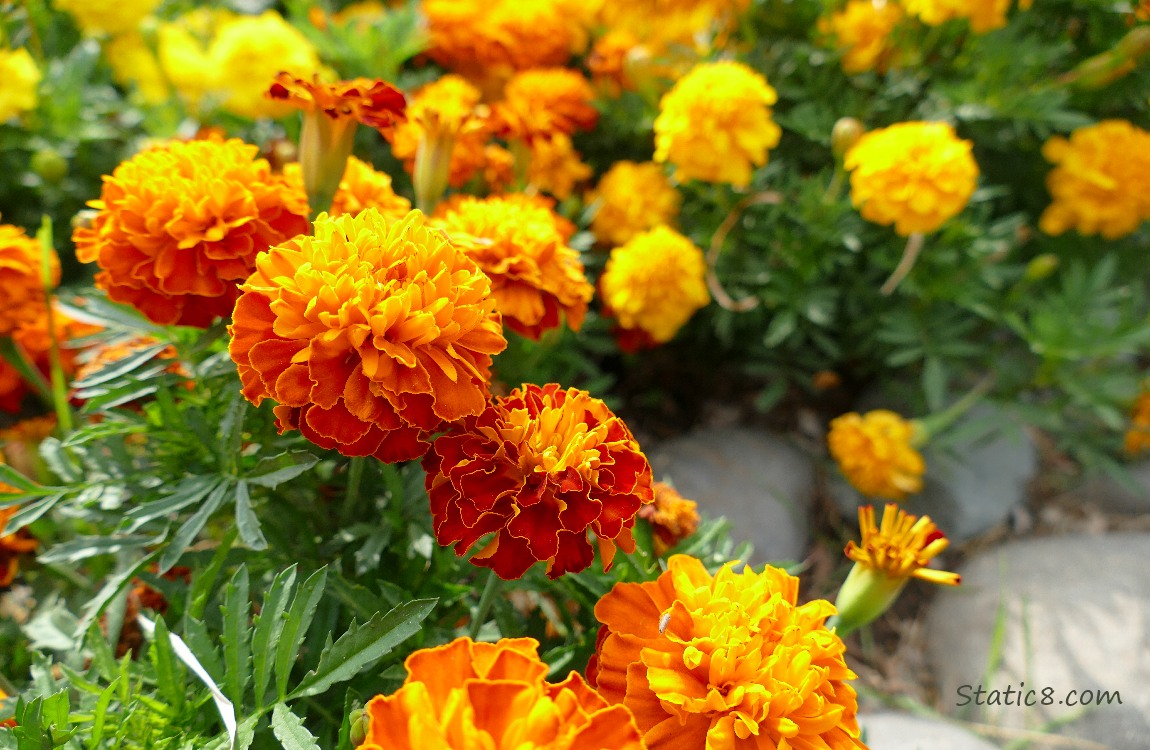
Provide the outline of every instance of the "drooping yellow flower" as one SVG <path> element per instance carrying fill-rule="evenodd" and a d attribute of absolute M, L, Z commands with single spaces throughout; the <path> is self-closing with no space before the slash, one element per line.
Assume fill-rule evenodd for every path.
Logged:
<path fill-rule="evenodd" d="M 143 19 L 150 15 L 162 0 L 120 0 L 116 2 L 85 0 L 51 0 L 54 7 L 70 14 L 85 33 L 94 35 L 105 34 L 116 34 L 135 30 Z"/>
<path fill-rule="evenodd" d="M 469 638 L 460 638 L 447 645 L 415 651 L 406 661 L 407 676 L 401 689 L 389 696 L 379 695 L 369 700 L 364 713 L 368 723 L 364 739 L 356 750 L 592 750 L 644 750 L 639 731 L 628 709 L 610 705 L 573 672 L 560 683 L 547 682 L 548 665 L 537 656 L 538 642 L 531 638 L 503 639 L 495 643 L 474 642 Z"/>
<path fill-rule="evenodd" d="M 122 85 L 135 85 L 144 102 L 157 105 L 167 100 L 170 94 L 170 87 L 156 55 L 151 49 L 141 33 L 137 31 L 131 31 L 117 36 L 103 46 L 103 52 L 111 70 L 114 80 Z"/>
<path fill-rule="evenodd" d="M 698 559 L 678 554 L 669 558 L 667 571 L 650 583 L 619 583 L 595 605 L 595 614 L 603 626 L 593 662 L 588 668 L 588 678 L 606 700 L 631 708 L 649 750 L 742 750 L 746 748 L 797 748 L 832 750 L 865 750 L 857 720 L 857 697 L 850 683 L 856 676 L 845 663 L 845 644 L 824 622 L 836 612 L 834 605 L 821 599 L 798 605 L 799 579 L 769 565 L 760 573 L 747 566 L 739 573 L 730 562 L 712 576 Z"/>
<path fill-rule="evenodd" d="M 311 42 L 274 10 L 268 10 L 258 16 L 239 16 L 220 25 L 207 52 L 214 74 L 212 87 L 222 93 L 221 108 L 247 118 L 282 117 L 292 111 L 292 106 L 264 95 L 279 72 L 286 72 L 297 78 L 309 79 L 321 70 L 318 54 Z"/>
<path fill-rule="evenodd" d="M 671 185 L 662 166 L 653 162 L 638 163 L 630 161 L 618 161 L 601 178 L 596 188 L 588 196 L 588 202 L 598 204 L 590 229 L 601 242 L 622 245 L 641 232 L 662 224 L 670 225 L 678 216 L 681 200 L 679 192 Z"/>
<path fill-rule="evenodd" d="M 763 76 L 743 64 L 731 61 L 700 63 L 679 81 L 660 101 L 660 111 L 654 123 L 656 149 L 654 161 L 674 164 L 678 181 L 696 179 L 745 187 L 751 180 L 752 167 L 761 167 L 768 162 L 767 152 L 778 143 L 782 130 L 771 119 L 771 107 L 777 99 L 776 93 Z"/>
<path fill-rule="evenodd" d="M 598 119 L 598 111 L 591 105 L 595 94 L 589 83 L 578 71 L 566 68 L 539 68 L 517 73 L 506 85 L 503 99 L 493 106 L 493 117 L 500 134 L 507 138 L 520 138 L 528 142 L 561 134 L 571 135 L 577 131 L 593 129 Z"/>
<path fill-rule="evenodd" d="M 827 439 L 830 452 L 846 478 L 858 491 L 867 496 L 898 500 L 921 490 L 925 463 L 921 455 L 913 446 L 917 428 L 915 422 L 905 420 L 896 413 L 888 410 L 873 410 L 864 415 L 853 412 L 832 419 Z"/>
<path fill-rule="evenodd" d="M 972 30 L 976 33 L 984 33 L 1005 26 L 1007 22 L 1006 16 L 1012 5 L 1014 0 L 899 0 L 909 15 L 915 16 L 928 25 L 936 26 L 954 19 L 968 19 Z M 1033 0 L 1020 0 L 1018 6 L 1020 10 L 1027 10 L 1031 5 Z"/>
<path fill-rule="evenodd" d="M 822 32 L 832 35 L 839 49 L 843 50 L 842 67 L 846 73 L 859 73 L 872 70 L 885 72 L 892 50 L 889 44 L 889 34 L 904 16 L 901 6 L 895 1 L 879 3 L 872 0 L 850 0 L 845 7 L 820 20 L 819 27 Z"/>
<path fill-rule="evenodd" d="M 550 194 L 561 200 L 568 198 L 579 184 L 590 178 L 593 172 L 590 166 L 583 162 L 579 153 L 574 149 L 570 136 L 560 133 L 548 139 L 539 139 L 531 143 L 529 150 L 530 158 L 527 174 L 527 183 L 537 189 Z"/>
<path fill-rule="evenodd" d="M 680 542 L 695 533 L 698 528 L 700 520 L 696 502 L 683 497 L 670 484 L 657 481 L 653 483 L 654 499 L 652 503 L 645 505 L 639 510 L 638 517 L 647 521 L 652 528 L 655 554 L 661 556 Z"/>
<path fill-rule="evenodd" d="M 663 225 L 636 235 L 624 245 L 612 250 L 599 283 L 604 303 L 623 329 L 638 329 L 656 344 L 668 342 L 696 311 L 709 303 L 710 298 L 705 280 L 706 264 L 702 251 L 685 237 Z"/>
<path fill-rule="evenodd" d="M 525 200 L 501 197 L 477 198 L 465 197 L 445 211 L 440 224 L 452 239 L 491 279 L 491 293 L 507 327 L 526 337 L 537 339 L 545 332 L 560 325 L 564 316 L 571 330 L 579 330 L 594 290 L 587 280 L 578 253 L 567 245 L 550 210 L 540 204 Z"/>
<path fill-rule="evenodd" d="M 1132 406 L 1130 414 L 1130 426 L 1124 437 L 1124 448 L 1127 454 L 1133 456 L 1150 450 L 1150 388 L 1146 388 L 1139 395 Z"/>
<path fill-rule="evenodd" d="M 41 72 L 25 47 L 16 49 L 0 49 L 0 81 L 4 81 L 0 88 L 0 123 L 26 112 L 35 109 L 38 103 L 38 87 L 41 80 Z"/>
<path fill-rule="evenodd" d="M 971 152 L 972 142 L 959 139 L 951 126 L 945 123 L 916 121 L 900 123 L 864 134 L 845 155 L 844 167 L 851 172 L 851 200 L 866 220 L 882 225 L 893 225 L 899 236 L 932 232 L 965 208 L 976 187 L 979 170 Z"/>
<path fill-rule="evenodd" d="M 1142 222 L 1150 218 L 1150 133 L 1124 120 L 1109 120 L 1075 130 L 1069 138 L 1051 137 L 1043 147 L 1044 158 L 1056 165 L 1047 177 L 1047 187 L 1054 201 L 1040 217 L 1039 227 L 1044 233 L 1056 235 L 1072 229 L 1087 235 L 1099 234 L 1108 239 L 1114 239 L 1133 233 Z"/>
<path fill-rule="evenodd" d="M 41 271 L 41 249 L 39 241 L 29 236 L 22 227 L 0 223 L 0 336 L 9 336 L 19 325 L 36 320 L 42 316 L 46 303 L 46 297 Z M 49 254 L 50 280 L 53 287 L 59 283 L 61 271 L 58 258 L 54 250 Z"/>

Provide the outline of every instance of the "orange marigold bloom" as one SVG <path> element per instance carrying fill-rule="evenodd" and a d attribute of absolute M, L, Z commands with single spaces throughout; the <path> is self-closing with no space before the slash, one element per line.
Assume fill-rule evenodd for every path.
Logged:
<path fill-rule="evenodd" d="M 651 468 L 625 424 L 600 400 L 583 391 L 551 384 L 542 387 L 530 384 L 494 401 L 483 413 L 453 425 L 436 440 L 424 460 L 436 537 L 441 545 L 455 544 L 456 554 L 462 555 L 487 534 L 496 534 L 471 562 L 491 569 L 504 580 L 519 579 L 536 561 L 546 561 L 549 578 L 588 568 L 595 554 L 586 534 L 593 532 L 605 571 L 610 568 L 617 547 L 628 553 L 634 550 L 632 530 L 639 507 L 653 500 Z"/>
<path fill-rule="evenodd" d="M 610 702 L 631 708 L 649 750 L 741 750 L 745 748 L 866 749 L 859 737 L 856 692 L 848 682 L 857 676 L 846 666 L 844 643 L 825 623 L 836 607 L 822 599 L 798 605 L 798 578 L 769 565 L 760 573 L 747 566 L 739 573 L 730 562 L 712 576 L 698 559 L 676 554 L 668 560 L 668 570 L 650 583 L 619 583 L 596 604 L 595 615 L 604 626 L 590 671 L 600 694 Z"/>
<path fill-rule="evenodd" d="M 457 188 L 464 186 L 485 164 L 484 149 L 491 136 L 488 127 L 489 109 L 481 104 L 482 92 L 463 77 L 448 74 L 419 89 L 413 96 L 407 111 L 408 119 L 393 130 L 388 137 L 392 145 L 392 154 L 402 161 L 409 174 L 414 172 L 417 152 L 421 142 L 447 137 L 452 139 L 448 176 L 448 185 Z"/>
<path fill-rule="evenodd" d="M 6 587 L 12 583 L 19 571 L 19 558 L 36 550 L 38 543 L 25 528 L 16 532 L 0 536 L 0 587 Z M 0 508 L 0 531 L 4 528 L 13 515 L 20 509 L 17 505 Z M 0 493 L 12 493 L 19 492 L 16 488 L 0 482 Z M 0 452 L 0 463 L 4 463 L 4 455 Z"/>
<path fill-rule="evenodd" d="M 889 43 L 890 33 L 904 17 L 903 9 L 895 2 L 876 3 L 872 0 L 850 0 L 844 8 L 820 20 L 819 27 L 822 32 L 833 36 L 838 47 L 843 50 L 842 67 L 846 73 L 859 73 L 872 70 L 886 71 L 892 49 Z"/>
<path fill-rule="evenodd" d="M 514 76 L 505 87 L 503 100 L 493 106 L 492 112 L 501 135 L 510 138 L 521 138 L 529 142 L 541 138 L 546 139 L 560 133 L 570 135 L 579 130 L 591 130 L 598 121 L 598 111 L 593 107 L 594 91 L 587 80 L 577 71 L 566 68 L 542 68 L 525 71 Z"/>
<path fill-rule="evenodd" d="M 634 90 L 634 85 L 627 72 L 627 57 L 640 45 L 637 37 L 627 29 L 618 28 L 609 30 L 595 42 L 588 56 L 587 65 L 594 83 L 613 97 L 618 97 L 623 90 Z"/>
<path fill-rule="evenodd" d="M 1150 450 L 1150 387 L 1139 394 L 1131 409 L 1131 424 L 1124 438 L 1124 447 L 1127 454 L 1134 455 Z"/>
<path fill-rule="evenodd" d="M 446 645 L 418 650 L 406 659 L 407 676 L 401 689 L 389 696 L 377 695 L 366 705 L 367 733 L 357 750 L 476 750 L 643 750 L 640 734 L 629 711 L 624 707 L 610 705 L 573 672 L 560 683 L 545 682 L 550 667 L 537 656 L 538 642 L 530 638 L 503 639 L 496 643 L 476 643 L 469 638 L 460 638 Z"/>
<path fill-rule="evenodd" d="M 1005 26 L 1007 22 L 1006 15 L 1013 4 L 1013 0 L 900 0 L 908 14 L 918 17 L 924 24 L 936 26 L 954 19 L 964 18 L 969 20 L 972 30 L 976 33 L 984 33 Z M 1018 6 L 1020 10 L 1027 10 L 1031 5 L 1033 0 L 1019 0 Z"/>
<path fill-rule="evenodd" d="M 51 344 L 46 307 L 41 307 L 37 317 L 20 324 L 11 334 L 13 340 L 23 351 L 28 361 L 48 379 L 51 369 L 50 353 Z M 54 309 L 55 334 L 60 347 L 61 364 L 66 375 L 74 373 L 78 351 L 67 343 L 101 331 L 101 327 L 74 320 L 59 309 Z M 23 398 L 30 387 L 10 364 L 0 358 L 0 411 L 15 413 L 20 411 Z"/>
<path fill-rule="evenodd" d="M 268 92 L 269 98 L 289 104 L 301 110 L 319 112 L 334 121 L 349 121 L 371 127 L 383 132 L 404 118 L 406 103 L 404 95 L 388 83 L 378 79 L 359 78 L 331 83 L 320 82 L 317 76 L 310 81 L 282 72 L 277 75 Z"/>
<path fill-rule="evenodd" d="M 681 541 L 695 533 L 700 522 L 696 502 L 683 497 L 670 485 L 664 482 L 655 482 L 653 486 L 654 490 L 654 502 L 640 509 L 638 516 L 648 522 L 652 527 L 655 550 L 656 554 L 661 556 Z"/>
<path fill-rule="evenodd" d="M 830 452 L 846 478 L 858 491 L 867 496 L 898 500 L 921 490 L 925 463 L 920 453 L 913 447 L 917 429 L 916 422 L 905 420 L 896 413 L 888 410 L 873 410 L 864 415 L 852 412 L 832 420 L 827 439 Z"/>
<path fill-rule="evenodd" d="M 19 324 L 35 320 L 43 314 L 46 298 L 41 273 L 41 250 L 39 241 L 27 235 L 23 228 L 6 224 L 0 224 L 0 336 L 9 336 Z M 59 283 L 61 271 L 57 254 L 52 250 L 49 258 L 52 287 Z"/>
<path fill-rule="evenodd" d="M 596 188 L 588 197 L 588 202 L 599 202 L 590 228 L 599 240 L 618 246 L 626 243 L 637 234 L 663 224 L 671 224 L 678 216 L 681 200 L 679 192 L 671 185 L 662 166 L 653 162 L 638 163 L 630 161 L 618 161 L 601 178 Z"/>
<path fill-rule="evenodd" d="M 418 210 L 399 221 L 389 221 L 373 208 L 359 214 L 316 218 L 313 236 L 301 235 L 261 254 L 236 303 L 229 350 L 239 369 L 244 395 L 257 406 L 266 397 L 279 402 L 274 411 L 280 432 L 298 428 L 313 443 L 352 456 L 374 455 L 385 463 L 419 458 L 428 449 L 423 437 L 462 417 L 481 413 L 487 404 L 491 357 L 506 347 L 488 278 L 438 230 L 428 227 Z"/>
<path fill-rule="evenodd" d="M 256 157 L 258 149 L 237 139 L 212 139 L 171 143 L 141 152 L 118 166 L 111 177 L 105 177 L 101 198 L 87 204 L 99 211 L 90 227 L 78 227 L 73 234 L 78 258 L 83 262 L 98 262 L 97 285 L 106 290 L 111 299 L 132 305 L 156 323 L 207 327 L 214 318 L 228 316 L 239 294 L 237 284 L 251 273 L 257 255 L 268 247 L 308 230 L 306 200 L 281 176 L 272 174 L 268 161 Z"/>
<path fill-rule="evenodd" d="M 521 335 L 537 340 L 543 332 L 561 325 L 561 313 L 573 331 L 580 329 L 594 290 L 587 280 L 578 253 L 567 245 L 559 229 L 558 219 L 549 208 L 529 200 L 495 196 L 484 199 L 465 197 L 444 212 L 442 225 L 452 239 L 491 278 L 491 293 L 507 327 Z"/>
<path fill-rule="evenodd" d="M 368 208 L 373 208 L 389 219 L 397 220 L 406 216 L 411 211 L 411 204 L 408 199 L 394 192 L 391 178 L 388 174 L 375 170 L 372 165 L 351 155 L 332 202 L 330 215 L 357 214 Z M 301 167 L 297 161 L 284 165 L 283 173 L 285 177 L 302 192 L 303 188 Z"/>
<path fill-rule="evenodd" d="M 549 139 L 537 139 L 530 144 L 530 161 L 527 172 L 527 182 L 536 189 L 550 194 L 563 201 L 570 196 L 578 185 L 590 178 L 593 173 L 592 168 L 581 160 L 581 156 L 573 147 L 570 137 L 560 132 Z"/>

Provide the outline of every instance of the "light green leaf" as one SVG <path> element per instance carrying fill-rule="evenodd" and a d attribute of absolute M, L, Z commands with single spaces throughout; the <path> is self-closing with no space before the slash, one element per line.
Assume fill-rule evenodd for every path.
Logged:
<path fill-rule="evenodd" d="M 225 687 L 233 703 L 238 706 L 242 705 L 244 695 L 251 676 L 249 647 L 251 632 L 248 622 L 250 613 L 249 576 L 246 566 L 239 566 L 225 590 L 225 601 L 222 609 L 224 625 L 222 636 L 225 670 Z"/>
<path fill-rule="evenodd" d="M 264 599 L 260 615 L 256 623 L 252 641 L 254 676 L 254 694 L 257 708 L 264 708 L 264 697 L 270 681 L 273 662 L 273 650 L 278 642 L 284 627 L 284 613 L 295 583 L 296 566 L 292 565 L 277 575 Z"/>
<path fill-rule="evenodd" d="M 299 450 L 286 452 L 273 457 L 266 457 L 260 460 L 251 472 L 247 473 L 243 478 L 250 484 L 271 488 L 296 477 L 310 469 L 318 461 L 317 457 L 306 451 Z"/>
<path fill-rule="evenodd" d="M 320 568 L 301 584 L 291 604 L 283 630 L 278 642 L 275 665 L 276 685 L 276 694 L 282 701 L 286 695 L 287 682 L 302 642 L 306 634 L 323 593 L 326 582 L 326 568 Z"/>
<path fill-rule="evenodd" d="M 72 563 L 99 555 L 111 554 L 125 550 L 153 546 L 163 541 L 165 533 L 158 536 L 144 535 L 127 535 L 106 537 L 96 536 L 81 536 L 54 546 L 37 558 L 41 564 L 62 563 Z"/>
<path fill-rule="evenodd" d="M 283 703 L 278 703 L 274 706 L 271 722 L 272 731 L 286 750 L 320 750 L 315 737 L 305 728 L 301 719 L 297 716 Z"/>
<path fill-rule="evenodd" d="M 221 481 L 210 493 L 193 516 L 182 525 L 173 536 L 170 542 L 164 550 L 159 566 L 161 574 L 167 571 L 175 564 L 202 529 L 215 511 L 220 507 L 230 487 L 229 483 Z"/>
<path fill-rule="evenodd" d="M 160 554 L 161 550 L 157 549 L 108 579 L 96 596 L 85 605 L 83 617 L 76 632 L 86 632 L 113 599 L 130 584 L 131 580 L 148 567 Z"/>
<path fill-rule="evenodd" d="M 257 551 L 265 550 L 268 546 L 267 540 L 262 531 L 260 521 L 253 511 L 247 481 L 241 480 L 236 484 L 236 520 L 241 540 L 250 548 Z"/>

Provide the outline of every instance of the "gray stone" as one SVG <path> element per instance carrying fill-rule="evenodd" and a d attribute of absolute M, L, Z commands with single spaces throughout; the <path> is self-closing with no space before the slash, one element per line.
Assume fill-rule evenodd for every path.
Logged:
<path fill-rule="evenodd" d="M 936 676 L 941 711 L 1013 730 L 1042 730 L 1089 740 L 1078 747 L 1108 747 L 1112 750 L 1145 750 L 1150 736 L 1150 599 L 1150 576 L 1146 576 L 1150 549 L 1150 534 L 1117 533 L 1097 536 L 1077 535 L 1019 540 L 983 553 L 962 567 L 963 586 L 940 591 L 926 619 L 927 654 Z M 1110 705 L 1071 706 L 1069 701 L 1082 702 L 1086 691 L 1110 693 Z M 983 706 L 976 705 L 978 686 L 984 689 Z M 1036 750 L 1052 743 L 1035 742 Z M 1032 699 L 1036 706 L 1017 705 Z M 1000 655 L 992 664 L 992 652 Z"/>
<path fill-rule="evenodd" d="M 1006 520 L 1013 509 L 1024 503 L 1029 481 L 1036 471 L 1038 461 L 1037 450 L 1024 429 L 1004 414 L 986 404 L 974 408 L 947 431 L 921 450 L 927 467 L 922 491 L 908 498 L 904 508 L 916 515 L 927 515 L 954 541 L 961 542 L 983 533 Z M 830 494 L 845 516 L 854 517 L 859 505 L 871 502 L 851 487 L 835 469 L 829 483 Z"/>
<path fill-rule="evenodd" d="M 1104 475 L 1090 478 L 1081 485 L 1068 492 L 1067 496 L 1093 503 L 1105 511 L 1121 513 L 1143 513 L 1150 512 L 1150 461 L 1141 461 L 1125 466 L 1129 482 L 1121 482 L 1116 478 Z"/>
<path fill-rule="evenodd" d="M 725 516 L 732 523 L 732 536 L 737 542 L 750 541 L 755 549 L 749 562 L 796 560 L 803 558 L 809 533 L 809 513 L 814 491 L 814 464 L 806 454 L 778 435 L 746 428 L 712 427 L 693 432 L 658 445 L 648 453 L 657 480 L 669 481 L 685 497 L 697 501 L 701 513 L 709 517 Z"/>
<path fill-rule="evenodd" d="M 904 714 L 890 712 L 858 716 L 865 735 L 865 739 L 870 750 L 998 750 L 998 746 L 949 722 Z"/>

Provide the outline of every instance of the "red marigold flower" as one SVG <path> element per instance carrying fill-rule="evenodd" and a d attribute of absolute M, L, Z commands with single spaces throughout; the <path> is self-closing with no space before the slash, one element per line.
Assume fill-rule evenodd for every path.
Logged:
<path fill-rule="evenodd" d="M 270 246 L 308 230 L 305 197 L 272 171 L 266 160 L 256 158 L 258 149 L 237 139 L 211 139 L 171 143 L 144 151 L 118 166 L 111 177 L 105 177 L 101 198 L 87 204 L 99 211 L 90 227 L 78 227 L 73 234 L 77 256 L 83 262 L 98 262 L 97 285 L 106 290 L 111 299 L 134 306 L 155 323 L 207 327 L 214 318 L 228 316 L 239 294 L 237 284 L 253 271 L 256 256 Z"/>
<path fill-rule="evenodd" d="M 638 509 L 653 499 L 651 468 L 628 428 L 603 402 L 578 389 L 528 384 L 491 404 L 483 413 L 452 425 L 435 442 L 423 461 L 437 540 L 443 545 L 455 543 L 456 555 L 462 555 L 488 533 L 496 535 L 471 561 L 489 568 L 505 580 L 520 578 L 536 561 L 546 561 L 549 578 L 586 569 L 595 557 L 587 532 L 594 533 L 605 570 L 610 568 L 616 548 L 630 553 L 635 548 L 632 530 Z"/>
<path fill-rule="evenodd" d="M 306 111 L 319 111 L 332 120 L 348 119 L 379 130 L 386 130 L 403 119 L 407 100 L 402 93 L 389 84 L 379 79 L 358 78 L 334 83 L 322 83 L 316 77 L 310 82 L 286 72 L 280 72 L 267 93 L 270 98 L 283 101 Z"/>
<path fill-rule="evenodd" d="M 400 221 L 390 221 L 373 208 L 359 214 L 316 218 L 314 236 L 302 235 L 262 253 L 235 306 L 229 350 L 239 369 L 244 395 L 256 405 L 271 397 L 280 404 L 274 409 L 279 430 L 299 429 L 313 443 L 352 456 L 373 455 L 386 463 L 419 458 L 428 448 L 422 438 L 449 423 L 484 411 L 489 392 L 491 356 L 506 347 L 488 278 L 440 232 L 426 225 L 421 212 L 413 211 Z"/>

